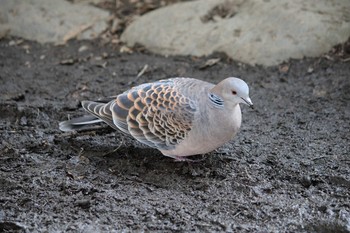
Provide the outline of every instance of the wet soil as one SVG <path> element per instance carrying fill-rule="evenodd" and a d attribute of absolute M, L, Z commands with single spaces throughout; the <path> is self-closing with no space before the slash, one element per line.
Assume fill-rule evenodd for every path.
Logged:
<path fill-rule="evenodd" d="M 129 231 L 190 232 L 350 232 L 350 64 L 349 60 L 330 56 L 292 61 L 278 67 L 266 68 L 249 66 L 232 61 L 218 53 L 206 58 L 184 57 L 164 57 L 137 50 L 132 53 L 121 53 L 118 46 L 110 44 L 105 45 L 100 41 L 73 41 L 64 46 L 42 45 L 13 38 L 0 40 L 0 232 L 108 232 L 125 230 Z M 102 125 L 94 129 L 71 133 L 59 132 L 58 121 L 85 114 L 78 103 L 83 100 L 115 95 L 137 84 L 177 76 L 193 77 L 215 83 L 229 76 L 242 77 L 250 86 L 251 97 L 256 109 L 243 108 L 243 122 L 241 130 L 234 140 L 210 154 L 195 156 L 194 160 L 204 158 L 200 163 L 176 162 L 122 134 Z M 222 60 L 214 66 L 202 68 L 208 59 L 218 57 Z M 148 68 L 141 77 L 136 77 L 146 64 Z"/>

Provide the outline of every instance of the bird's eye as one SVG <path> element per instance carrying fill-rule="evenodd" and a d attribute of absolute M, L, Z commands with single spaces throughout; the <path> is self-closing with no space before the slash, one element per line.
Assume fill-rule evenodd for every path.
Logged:
<path fill-rule="evenodd" d="M 234 90 L 232 90 L 232 94 L 235 95 L 238 93 Z"/>

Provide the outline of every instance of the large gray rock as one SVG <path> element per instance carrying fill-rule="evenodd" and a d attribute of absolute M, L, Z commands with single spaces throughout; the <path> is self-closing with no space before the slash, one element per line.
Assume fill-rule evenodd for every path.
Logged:
<path fill-rule="evenodd" d="M 0 11 L 0 24 L 7 24 L 10 29 L 10 34 L 32 40 L 35 40 L 41 42 L 49 42 L 60 43 L 72 38 L 85 39 L 91 39 L 96 37 L 107 28 L 108 25 L 107 20 L 109 16 L 109 13 L 105 11 L 86 4 L 73 4 L 64 0 L 0 0 L 1 4 Z"/>
<path fill-rule="evenodd" d="M 125 31 L 121 38 L 130 46 L 140 43 L 153 52 L 168 55 L 190 55 L 201 56 L 210 54 L 216 51 L 224 52 L 234 59 L 250 64 L 275 65 L 290 58 L 301 58 L 305 56 L 318 56 L 330 50 L 334 45 L 346 41 L 350 35 L 350 0 L 260 0 L 201 0 L 176 4 L 156 10 L 145 15 L 134 21 Z"/>

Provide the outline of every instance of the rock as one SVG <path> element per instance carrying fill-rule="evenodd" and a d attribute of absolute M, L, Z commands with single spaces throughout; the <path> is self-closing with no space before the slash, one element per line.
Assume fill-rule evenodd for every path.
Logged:
<path fill-rule="evenodd" d="M 85 39 L 92 39 L 96 37 L 108 27 L 107 21 L 109 16 L 108 12 L 86 4 L 73 4 L 64 0 L 28 0 L 24 1 L 20 0 L 1 0 L 0 17 L 0 24 L 6 24 L 10 26 L 10 35 L 18 36 L 26 39 L 33 40 L 44 43 L 47 42 L 62 43 L 72 38 Z"/>
<path fill-rule="evenodd" d="M 153 52 L 165 55 L 184 55 L 205 56 L 215 52 L 224 52 L 232 58 L 252 65 L 259 64 L 267 66 L 276 65 L 290 58 L 301 58 L 305 56 L 318 56 L 330 50 L 334 45 L 346 41 L 350 35 L 350 1 L 344 0 L 311 0 L 307 1 L 301 0 L 290 1 L 286 0 L 271 0 L 267 1 L 255 0 L 201 0 L 176 4 L 153 11 L 137 19 L 126 29 L 121 38 L 129 47 L 138 43 L 143 45 Z"/>
<path fill-rule="evenodd" d="M 10 31 L 10 27 L 6 24 L 0 24 L 0 39 L 1 39 L 6 36 L 9 32 Z"/>

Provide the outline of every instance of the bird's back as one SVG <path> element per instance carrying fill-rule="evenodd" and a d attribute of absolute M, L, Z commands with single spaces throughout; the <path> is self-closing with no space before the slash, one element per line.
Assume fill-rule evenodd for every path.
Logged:
<path fill-rule="evenodd" d="M 103 103 L 88 101 L 83 101 L 82 106 L 90 113 L 101 119 L 114 128 L 117 128 L 126 133 L 131 135 L 139 141 L 152 147 L 162 150 L 170 150 L 175 148 L 181 141 L 185 140 L 192 128 L 197 114 L 200 108 L 201 99 L 213 84 L 195 79 L 187 78 L 175 78 L 173 79 L 163 80 L 152 83 L 148 83 L 137 86 L 117 96 L 117 98 L 107 103 Z"/>

